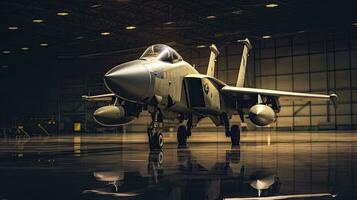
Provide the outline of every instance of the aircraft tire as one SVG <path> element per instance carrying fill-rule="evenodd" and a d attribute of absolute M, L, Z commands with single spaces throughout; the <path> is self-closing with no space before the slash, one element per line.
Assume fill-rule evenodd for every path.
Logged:
<path fill-rule="evenodd" d="M 163 143 L 163 136 L 161 132 L 160 131 L 156 133 L 153 133 L 151 137 L 149 137 L 149 145 L 151 150 L 155 150 L 162 149 L 164 141 Z"/>
<path fill-rule="evenodd" d="M 238 125 L 233 125 L 231 126 L 230 135 L 232 145 L 239 145 L 240 141 L 240 129 Z"/>
<path fill-rule="evenodd" d="M 185 126 L 182 125 L 178 127 L 177 134 L 177 139 L 179 146 L 186 146 L 187 144 L 187 130 Z"/>

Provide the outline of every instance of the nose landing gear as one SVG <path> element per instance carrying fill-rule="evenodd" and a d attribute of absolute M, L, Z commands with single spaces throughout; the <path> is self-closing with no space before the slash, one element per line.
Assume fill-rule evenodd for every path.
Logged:
<path fill-rule="evenodd" d="M 148 130 L 149 146 L 151 150 L 160 149 L 162 149 L 164 143 L 163 139 L 163 135 L 162 135 L 161 131 L 150 128 L 148 128 Z"/>
<path fill-rule="evenodd" d="M 152 116 L 152 120 L 153 119 L 151 124 L 147 131 L 148 137 L 149 146 L 151 150 L 160 149 L 162 149 L 164 143 L 163 138 L 162 132 L 159 129 L 159 123 L 158 118 L 159 112 L 155 112 Z"/>

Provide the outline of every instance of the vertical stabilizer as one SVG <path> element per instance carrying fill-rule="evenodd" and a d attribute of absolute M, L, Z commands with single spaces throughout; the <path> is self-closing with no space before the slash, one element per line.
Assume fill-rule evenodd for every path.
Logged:
<path fill-rule="evenodd" d="M 213 43 L 210 47 L 211 52 L 210 55 L 207 71 L 207 75 L 214 77 L 216 61 L 216 59 L 219 54 L 219 52 L 217 48 Z"/>
<path fill-rule="evenodd" d="M 238 75 L 236 86 L 239 87 L 244 87 L 244 85 L 246 69 L 247 60 L 249 55 L 249 51 L 252 47 L 247 37 L 246 39 L 242 40 L 238 40 L 238 42 L 240 42 L 244 44 L 243 52 Z"/>

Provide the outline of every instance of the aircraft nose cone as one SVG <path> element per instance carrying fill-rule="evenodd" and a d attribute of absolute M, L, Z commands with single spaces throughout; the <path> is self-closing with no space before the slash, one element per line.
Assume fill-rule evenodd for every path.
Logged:
<path fill-rule="evenodd" d="M 150 74 L 146 66 L 140 64 L 136 64 L 126 64 L 115 67 L 109 71 L 107 73 L 104 77 L 104 81 L 108 89 L 117 95 L 125 99 L 135 101 L 139 101 L 144 99 L 148 97 L 151 81 Z"/>

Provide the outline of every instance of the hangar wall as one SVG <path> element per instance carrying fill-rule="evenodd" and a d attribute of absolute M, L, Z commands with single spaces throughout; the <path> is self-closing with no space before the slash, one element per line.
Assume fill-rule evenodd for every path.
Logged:
<path fill-rule="evenodd" d="M 261 88 L 283 90 L 300 92 L 323 93 L 335 93 L 339 95 L 339 105 L 336 112 L 332 105 L 324 102 L 281 102 L 282 109 L 278 116 L 278 120 L 270 126 L 277 129 L 290 130 L 335 129 L 352 129 L 357 122 L 357 111 L 355 107 L 357 96 L 357 83 L 356 79 L 357 71 L 357 38 L 351 34 L 340 34 L 328 36 L 300 34 L 298 35 L 276 39 L 254 41 L 254 48 L 250 55 L 246 86 L 252 86 Z M 234 85 L 236 81 L 242 48 L 241 45 L 230 45 L 222 49 L 218 61 L 217 77 L 222 80 L 230 84 Z M 200 72 L 205 73 L 208 58 L 206 50 L 201 50 L 200 52 L 192 54 L 192 62 L 196 64 L 197 68 Z"/>
<path fill-rule="evenodd" d="M 357 39 L 349 35 L 338 35 L 321 37 L 321 35 L 315 35 L 307 37 L 299 36 L 260 43 L 255 52 L 256 86 L 264 88 L 302 92 L 323 93 L 335 93 L 339 95 L 339 104 L 336 112 L 332 105 L 321 102 L 306 103 L 298 102 L 282 102 L 283 107 L 275 126 L 278 127 L 288 127 L 294 130 L 299 129 L 314 129 L 312 128 L 327 129 L 333 128 L 342 129 L 351 129 L 356 122 L 356 114 L 353 110 L 354 101 L 357 97 L 355 88 L 357 83 L 353 79 L 354 73 L 356 75 L 357 61 L 355 48 L 357 44 Z"/>

